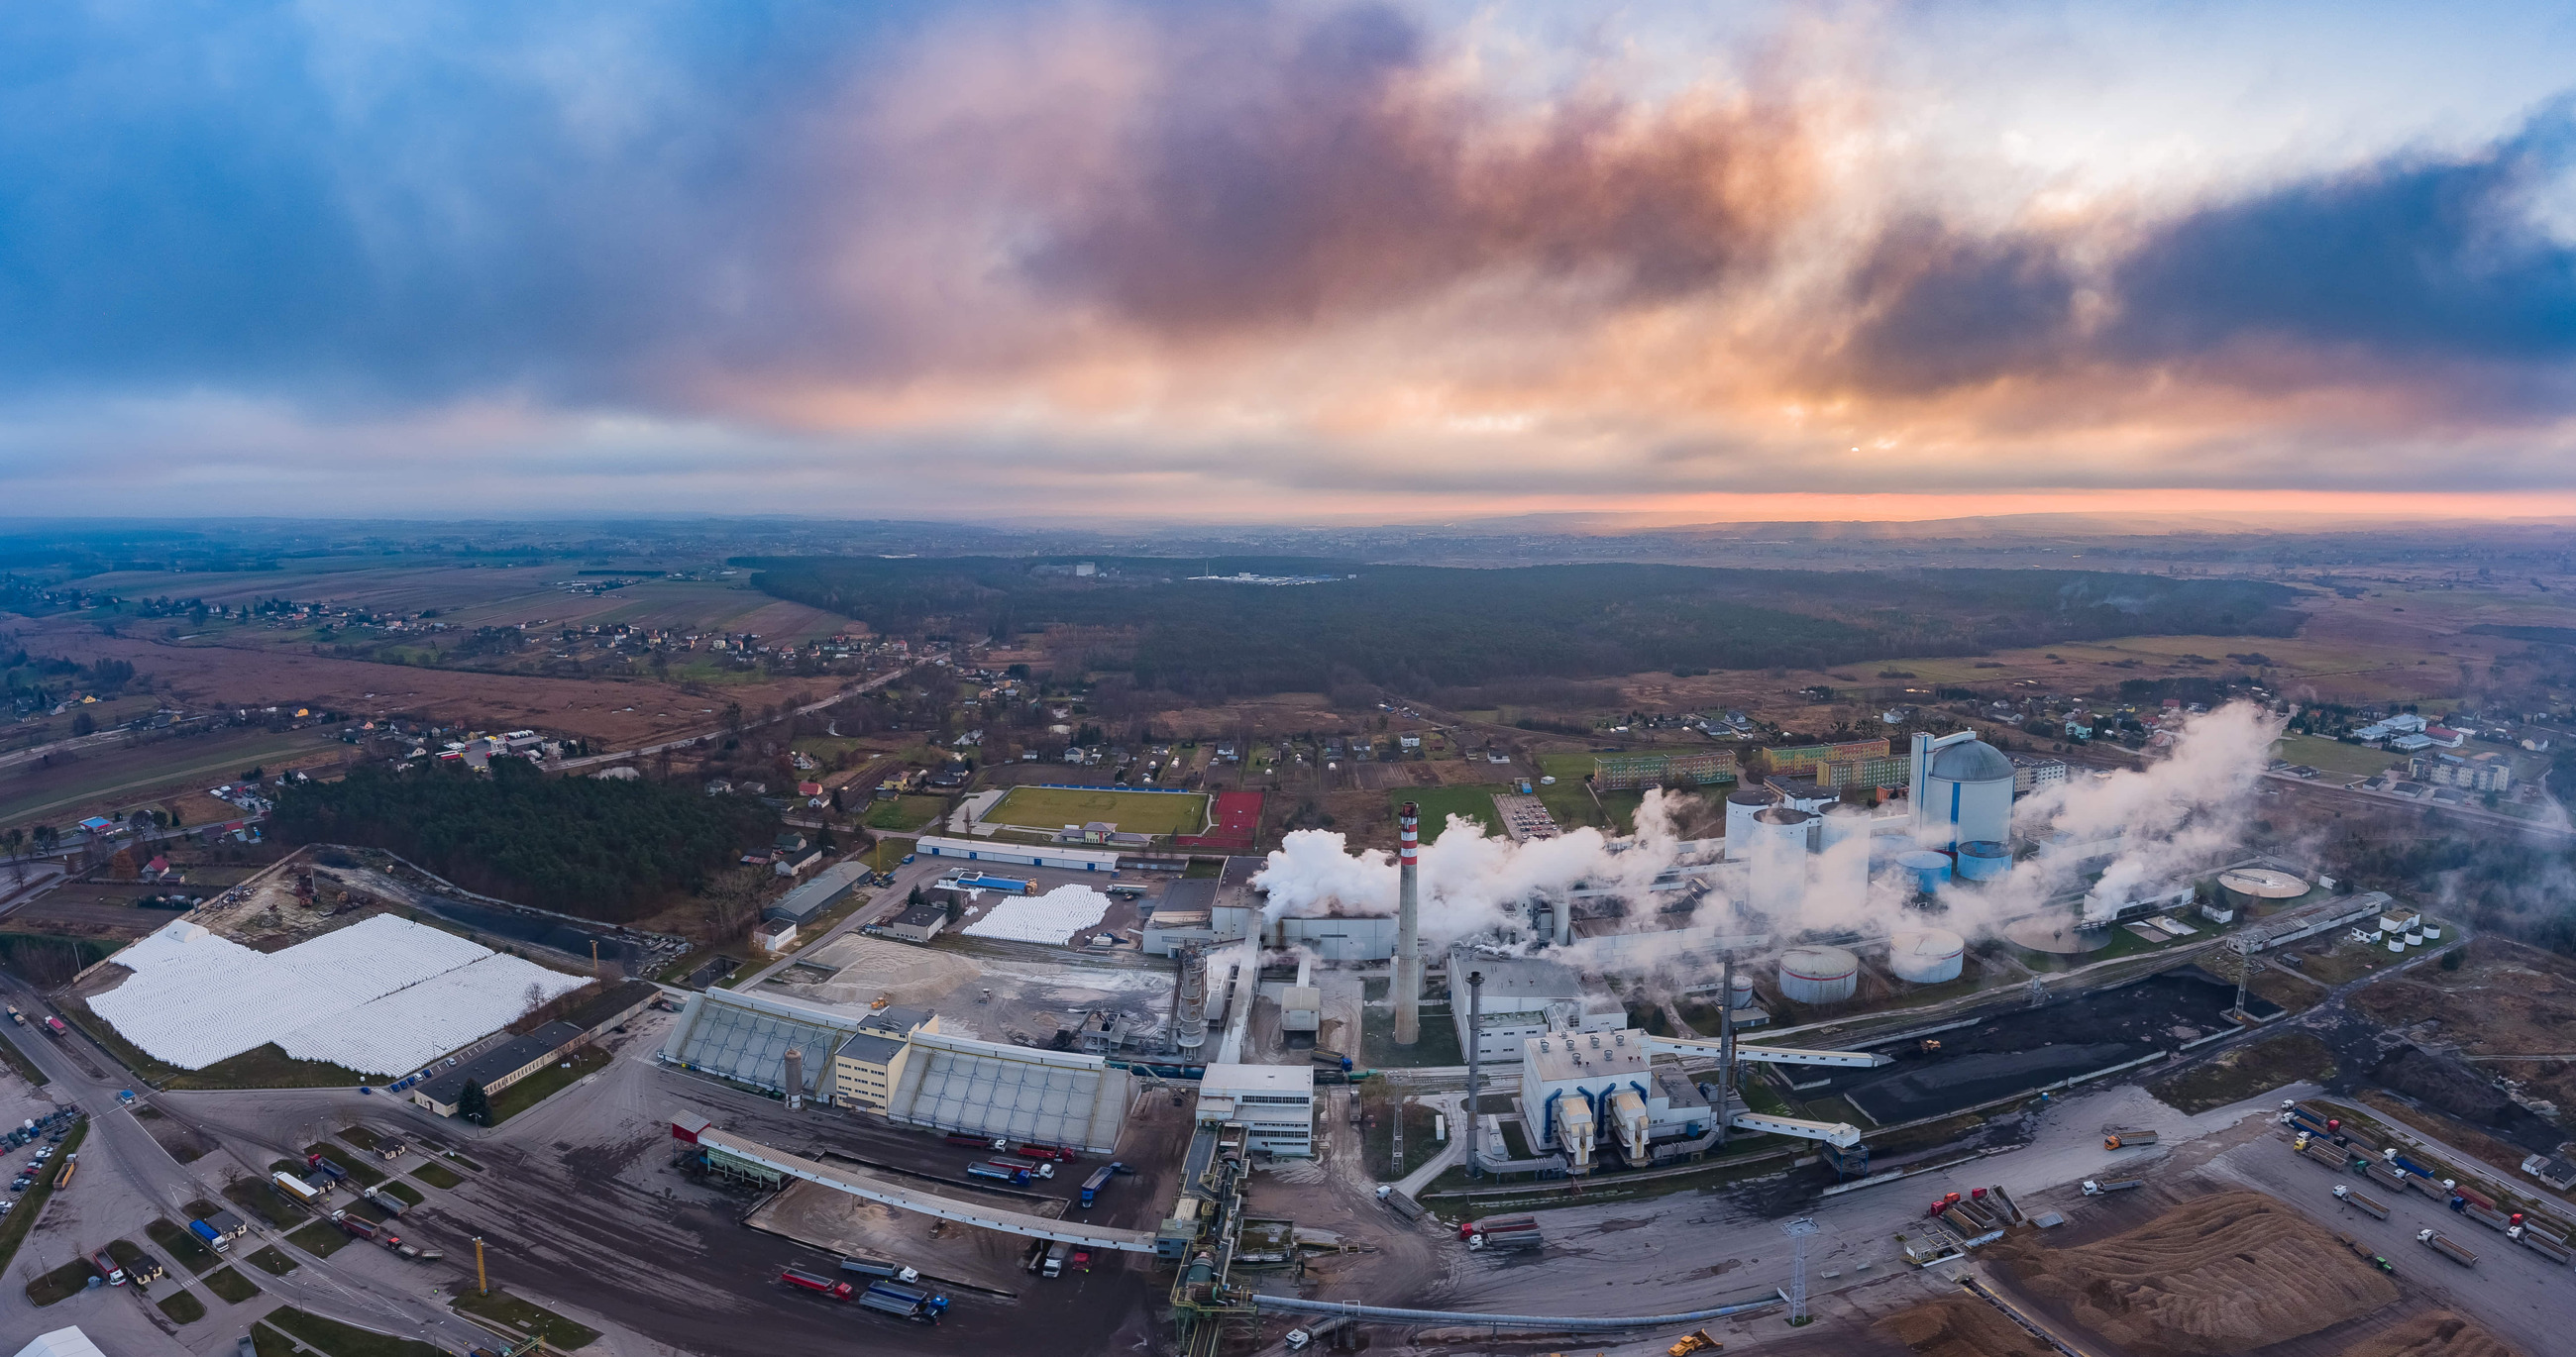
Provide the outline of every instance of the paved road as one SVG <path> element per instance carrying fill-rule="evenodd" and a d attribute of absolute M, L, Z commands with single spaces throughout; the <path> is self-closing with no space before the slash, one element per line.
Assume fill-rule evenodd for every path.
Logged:
<path fill-rule="evenodd" d="M 266 1144 L 249 1156 L 232 1143 L 187 1165 L 178 1163 L 115 1096 L 128 1082 L 121 1068 L 78 1035 L 59 1042 L 32 1036 L 16 1042 L 52 1082 L 43 1090 L 57 1101 L 87 1109 L 92 1121 L 75 1184 L 57 1197 L 0 1281 L 0 1295 L 18 1296 L 26 1281 L 121 1236 L 155 1250 L 141 1228 L 156 1215 L 181 1221 L 183 1204 L 197 1198 L 220 1200 L 220 1187 L 230 1176 L 265 1177 L 268 1159 L 299 1150 L 300 1145 Z M 261 1286 L 264 1297 L 233 1307 L 194 1287 L 216 1313 L 171 1335 L 127 1287 L 85 1293 L 44 1312 L 48 1327 L 77 1323 L 117 1353 L 228 1353 L 248 1322 L 280 1301 L 367 1328 L 431 1340 L 455 1350 L 486 1341 L 488 1333 L 453 1315 L 429 1292 L 432 1281 L 452 1281 L 454 1273 L 404 1262 L 381 1249 L 348 1247 L 326 1262 L 284 1246 L 302 1265 L 282 1279 L 242 1264 L 235 1269 Z M 15 977 L 0 973 L 0 993 L 31 1015 L 52 1011 L 33 990 Z M 236 1261 L 283 1234 L 256 1222 L 250 1236 L 233 1244 Z M 163 1103 L 162 1114 L 187 1121 L 181 1095 L 150 1095 L 143 1105 Z M 168 1296 L 168 1282 L 153 1287 L 156 1297 Z M 356 1102 L 353 1090 L 328 1095 Z"/>
<path fill-rule="evenodd" d="M 725 734 L 725 728 L 718 728 L 646 746 L 558 761 L 546 766 L 553 771 L 569 771 L 693 746 L 700 741 Z M 797 707 L 779 717 L 745 723 L 744 729 L 750 729 L 822 710 L 847 699 L 882 687 L 922 667 L 915 665 L 882 674 L 858 684 L 844 688 L 829 697 Z"/>

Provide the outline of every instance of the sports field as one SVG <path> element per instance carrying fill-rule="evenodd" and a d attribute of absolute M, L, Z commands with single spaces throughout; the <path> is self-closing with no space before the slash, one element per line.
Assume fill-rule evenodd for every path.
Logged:
<path fill-rule="evenodd" d="M 1097 821 L 1113 823 L 1119 831 L 1160 835 L 1202 833 L 1208 826 L 1206 794 L 1200 793 L 1119 791 L 1114 789 L 1078 789 L 1025 786 L 1013 789 L 982 818 L 984 822 L 1050 830 Z"/>

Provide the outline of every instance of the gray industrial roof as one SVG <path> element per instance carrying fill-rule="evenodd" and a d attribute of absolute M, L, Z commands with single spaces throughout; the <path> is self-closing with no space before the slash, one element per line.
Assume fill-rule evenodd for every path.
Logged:
<path fill-rule="evenodd" d="M 887 1066 L 906 1045 L 901 1038 L 873 1032 L 862 1032 L 851 1037 L 840 1048 L 838 1054 L 872 1065 Z"/>
<path fill-rule="evenodd" d="M 1958 782 L 2010 781 L 2014 775 L 2012 764 L 2000 751 L 1980 740 L 1971 740 L 1940 749 L 1931 756 L 1928 771 L 1931 775 Z"/>
<path fill-rule="evenodd" d="M 715 989 L 693 997 L 665 1045 L 662 1059 L 767 1089 L 781 1089 L 784 1079 L 784 1052 L 792 1047 L 811 1053 L 839 1049 L 845 1038 L 862 1027 L 862 1015 L 829 1010 L 767 995 L 746 995 Z M 822 1060 L 808 1060 L 804 1073 L 810 1090 L 821 1079 Z"/>
<path fill-rule="evenodd" d="M 468 1082 L 484 1083 L 513 1072 L 582 1037 L 586 1030 L 568 1022 L 551 1022 L 526 1035 L 516 1037 L 436 1076 L 422 1086 L 422 1091 L 432 1102 L 453 1106 Z"/>

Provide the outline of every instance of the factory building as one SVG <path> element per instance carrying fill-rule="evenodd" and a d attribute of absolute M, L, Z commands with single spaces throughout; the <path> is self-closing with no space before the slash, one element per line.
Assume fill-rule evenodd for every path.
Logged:
<path fill-rule="evenodd" d="M 1581 1176 L 1595 1167 L 1597 1150 L 1605 1144 L 1627 1164 L 1640 1165 L 1653 1161 L 1653 1142 L 1664 1138 L 1713 1136 L 1716 1118 L 1706 1098 L 1677 1063 L 1653 1064 L 1644 1031 L 1622 1028 L 1607 1031 L 1547 1033 L 1525 1037 L 1519 1111 L 1525 1128 L 1532 1128 L 1533 1149 L 1563 1155 L 1568 1173 Z"/>
<path fill-rule="evenodd" d="M 1952 850 L 1965 841 L 2009 842 L 2016 770 L 2002 752 L 1975 738 L 1972 732 L 1962 731 L 1936 739 L 1924 732 L 1913 735 L 1911 753 L 1910 800 L 1915 840 L 1928 847 Z"/>
<path fill-rule="evenodd" d="M 905 1042 L 911 1048 L 894 1080 L 884 1115 L 894 1123 L 1108 1153 L 1116 1149 L 1131 1102 L 1131 1075 L 1096 1055 L 1039 1050 L 915 1030 Z"/>
<path fill-rule="evenodd" d="M 1452 949 L 1447 958 L 1452 1014 L 1462 1053 L 1472 1045 L 1483 1063 L 1515 1063 L 1522 1059 L 1525 1040 L 1552 1032 L 1592 1033 L 1618 1030 L 1626 1025 L 1625 1011 L 1618 999 L 1567 966 L 1541 959 L 1494 957 L 1475 954 L 1462 945 Z M 1480 1028 L 1470 1033 L 1466 977 L 1471 970 L 1483 973 Z"/>
<path fill-rule="evenodd" d="M 1002 843 L 993 841 L 923 836 L 916 841 L 916 851 L 925 856 L 970 860 L 992 864 L 1044 867 L 1072 871 L 1110 872 L 1116 869 L 1120 855 L 1113 851 Z"/>
<path fill-rule="evenodd" d="M 916 1032 L 938 1032 L 937 1014 L 926 1008 L 893 1006 L 874 1011 L 861 1020 L 860 1030 L 848 1038 L 832 1056 L 832 1103 L 841 1106 L 854 1106 L 882 1112 L 899 1081 L 911 1048 L 908 1039 Z"/>
<path fill-rule="evenodd" d="M 1740 776 L 1735 751 L 1702 749 L 1680 752 L 1597 756 L 1592 780 L 1596 791 L 1635 790 L 1657 786 L 1676 778 L 1702 786 L 1733 782 Z"/>
<path fill-rule="evenodd" d="M 2014 788 L 2017 796 L 2026 795 L 2051 787 L 2063 785 L 2067 779 L 2067 766 L 2063 761 L 2029 754 L 2013 754 L 2008 756 L 2014 770 Z"/>
<path fill-rule="evenodd" d="M 1308 1063 L 1295 1065 L 1214 1064 L 1207 1066 L 1199 1084 L 1196 1117 L 1199 1122 L 1243 1126 L 1246 1148 L 1283 1157 L 1312 1158 L 1315 1116 L 1314 1067 Z"/>

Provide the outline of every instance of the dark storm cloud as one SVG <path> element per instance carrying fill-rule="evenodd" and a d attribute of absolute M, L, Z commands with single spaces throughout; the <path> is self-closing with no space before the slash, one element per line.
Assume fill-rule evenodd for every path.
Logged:
<path fill-rule="evenodd" d="M 1887 230 L 1852 278 L 1851 294 L 1859 320 L 1837 358 L 1843 373 L 1865 389 L 1913 394 L 1942 390 L 2007 374 L 2039 375 L 2060 359 L 2071 336 L 2076 279 L 2055 241 L 2029 235 L 1979 237 L 1962 234 L 1930 218 L 1914 217 Z"/>
<path fill-rule="evenodd" d="M 1612 301 L 1654 301 L 1700 293 L 1762 263 L 1812 195 L 1811 152 L 1788 109 L 1750 100 L 1652 110 L 1582 93 L 1520 119 L 1441 83 L 1428 67 L 1430 42 L 1405 15 L 1365 4 L 1304 24 L 1255 8 L 1173 30 L 1164 83 L 1125 134 L 1125 168 L 1065 205 L 1026 264 L 1030 275 L 1056 294 L 1094 300 L 1154 330 L 1187 332 L 1264 327 L 1400 306 L 1457 283 L 1498 273 L 1597 278 Z"/>

